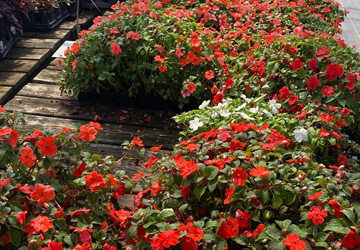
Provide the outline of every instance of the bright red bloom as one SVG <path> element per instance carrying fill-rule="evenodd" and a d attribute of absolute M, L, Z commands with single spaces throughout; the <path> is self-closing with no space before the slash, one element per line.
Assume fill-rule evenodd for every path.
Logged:
<path fill-rule="evenodd" d="M 8 178 L 4 178 L 6 179 L 1 180 L 3 179 L 0 179 L 0 188 L 4 187 L 10 184 L 10 179 Z"/>
<path fill-rule="evenodd" d="M 215 71 L 210 70 L 208 71 L 206 71 L 205 73 L 205 77 L 208 81 L 209 80 L 215 77 L 214 72 Z"/>
<path fill-rule="evenodd" d="M 252 235 L 254 238 L 255 240 L 259 234 L 263 231 L 267 229 L 266 228 L 263 224 L 259 224 L 255 230 L 253 231 Z"/>
<path fill-rule="evenodd" d="M 317 76 L 311 76 L 307 81 L 307 86 L 309 90 L 314 90 L 320 85 L 320 81 L 318 80 Z"/>
<path fill-rule="evenodd" d="M 292 95 L 290 96 L 289 105 L 291 105 L 295 104 L 298 100 L 299 98 L 296 96 Z"/>
<path fill-rule="evenodd" d="M 111 52 L 117 55 L 121 53 L 122 51 L 120 47 L 120 45 L 115 42 L 114 41 L 111 45 Z"/>
<path fill-rule="evenodd" d="M 279 94 L 279 99 L 282 100 L 287 100 L 289 98 L 290 94 L 288 87 L 283 87 L 283 88 L 279 90 L 280 96 Z"/>
<path fill-rule="evenodd" d="M 152 184 L 151 187 L 151 191 L 152 195 L 156 196 L 161 190 L 161 179 L 159 179 L 159 180 Z"/>
<path fill-rule="evenodd" d="M 250 127 L 243 122 L 238 123 L 240 124 L 235 124 L 231 122 L 230 124 L 229 124 L 231 128 L 235 131 L 240 132 L 244 132 L 248 130 L 249 128 Z"/>
<path fill-rule="evenodd" d="M 231 186 L 225 190 L 225 194 L 226 198 L 224 201 L 224 204 L 229 204 L 231 200 L 233 194 L 235 190 L 235 187 L 233 186 Z"/>
<path fill-rule="evenodd" d="M 52 216 L 56 219 L 59 219 L 65 217 L 65 213 L 64 212 L 60 206 L 57 206 L 57 210 L 55 214 Z"/>
<path fill-rule="evenodd" d="M 325 129 L 320 129 L 319 133 L 319 137 L 326 137 L 330 135 L 330 133 Z"/>
<path fill-rule="evenodd" d="M 231 226 L 227 224 L 225 220 L 223 220 L 219 229 L 216 234 L 223 238 L 224 240 L 228 240 L 227 239 L 231 238 L 231 237 L 233 233 L 232 232 L 232 228 Z"/>
<path fill-rule="evenodd" d="M 270 171 L 265 169 L 265 167 L 261 166 L 257 166 L 257 167 L 252 169 L 249 171 L 250 175 L 252 175 L 254 177 L 258 177 L 267 178 L 269 175 Z"/>
<path fill-rule="evenodd" d="M 10 243 L 10 233 L 8 232 L 4 233 L 6 234 L 1 235 L 1 245 L 3 246 L 9 243 Z"/>
<path fill-rule="evenodd" d="M 80 210 L 76 210 L 71 212 L 71 217 L 80 215 L 81 214 L 88 214 L 90 211 L 90 209 L 78 209 Z"/>
<path fill-rule="evenodd" d="M 38 202 L 39 206 L 43 206 L 46 203 L 54 199 L 55 197 L 54 189 L 49 185 L 37 184 L 36 183 L 34 191 L 31 194 L 31 199 Z"/>
<path fill-rule="evenodd" d="M 187 90 L 189 93 L 193 93 L 196 89 L 197 88 L 195 84 L 193 83 L 195 82 L 189 82 L 187 85 Z"/>
<path fill-rule="evenodd" d="M 76 247 L 72 250 L 89 250 L 93 249 L 91 244 L 88 242 L 83 243 L 85 244 L 80 245 L 76 245 Z"/>
<path fill-rule="evenodd" d="M 245 186 L 244 180 L 245 182 L 248 179 L 249 175 L 245 172 L 241 169 L 243 168 L 237 168 L 233 173 L 233 180 L 236 185 L 238 185 Z"/>
<path fill-rule="evenodd" d="M 58 242 L 50 241 L 48 243 L 48 247 L 43 248 L 40 250 L 61 250 L 63 249 L 62 244 L 62 242 Z"/>
<path fill-rule="evenodd" d="M 284 246 L 289 248 L 291 250 L 304 250 L 306 247 L 306 242 L 299 239 L 301 238 L 296 234 L 288 234 L 286 238 L 284 240 Z"/>
<path fill-rule="evenodd" d="M 308 198 L 309 200 L 313 200 L 317 199 L 323 194 L 323 190 L 319 191 L 321 192 L 317 192 L 312 195 L 309 195 Z"/>
<path fill-rule="evenodd" d="M 153 164 L 157 161 L 157 157 L 156 157 L 153 155 L 151 155 L 150 159 L 144 164 L 145 168 L 150 169 Z"/>
<path fill-rule="evenodd" d="M 87 125 L 84 125 L 80 126 L 79 139 L 84 141 L 88 141 L 90 142 L 94 140 L 98 132 L 95 127 L 90 126 L 86 124 Z"/>
<path fill-rule="evenodd" d="M 344 116 L 348 116 L 350 114 L 350 110 L 347 108 L 343 108 L 341 112 Z"/>
<path fill-rule="evenodd" d="M 191 173 L 192 173 L 198 170 L 198 162 L 197 162 L 190 161 L 185 164 L 183 164 L 178 166 L 180 169 L 180 175 L 182 175 L 185 180 Z"/>
<path fill-rule="evenodd" d="M 331 115 L 326 113 L 324 114 L 320 114 L 319 117 L 322 121 L 327 122 L 327 123 L 332 121 L 334 117 L 334 115 Z"/>
<path fill-rule="evenodd" d="M 53 224 L 51 220 L 46 216 L 39 216 L 35 218 L 30 222 L 30 223 L 25 226 L 24 231 L 25 232 L 29 232 L 29 235 L 39 234 L 41 232 L 46 233 L 49 229 L 53 228 Z"/>
<path fill-rule="evenodd" d="M 99 174 L 95 171 L 93 171 L 90 175 L 86 175 L 85 178 L 86 184 L 90 189 L 93 192 L 95 192 L 103 187 L 106 187 L 106 183 L 105 180 L 101 174 Z"/>
<path fill-rule="evenodd" d="M 29 168 L 35 165 L 36 160 L 36 156 L 34 154 L 32 150 L 28 145 L 20 150 L 20 154 L 19 158 L 21 162 L 25 167 Z"/>
<path fill-rule="evenodd" d="M 161 250 L 165 248 L 169 248 L 170 247 L 178 244 L 178 238 L 180 237 L 180 233 L 179 232 L 172 229 L 171 229 L 169 230 L 168 230 L 158 234 L 156 238 L 151 240 L 151 246 L 156 250 Z"/>
<path fill-rule="evenodd" d="M 251 218 L 250 212 L 248 211 L 242 212 L 239 208 L 236 212 L 236 219 L 238 219 L 239 223 L 239 227 L 240 229 L 244 229 L 248 227 L 249 226 L 249 222 Z"/>
<path fill-rule="evenodd" d="M 244 143 L 239 141 L 240 140 L 231 140 L 231 142 L 229 144 L 230 147 L 229 150 L 230 153 L 234 153 L 237 150 L 242 149 L 246 146 L 245 145 Z"/>
<path fill-rule="evenodd" d="M 93 19 L 93 23 L 96 25 L 101 25 L 102 24 L 102 20 L 101 16 L 99 16 Z"/>
<path fill-rule="evenodd" d="M 55 142 L 54 137 L 50 136 L 51 137 L 47 137 L 43 136 L 45 137 L 41 137 L 39 141 L 36 142 L 37 147 L 40 149 L 41 155 L 42 156 L 54 156 L 57 152 L 57 147 L 55 144 Z"/>
<path fill-rule="evenodd" d="M 163 73 L 167 70 L 167 66 L 165 65 L 163 66 L 158 66 L 159 71 L 162 73 Z"/>
<path fill-rule="evenodd" d="M 78 168 L 74 167 L 73 175 L 78 178 L 81 178 L 82 173 L 86 170 L 86 165 L 85 163 L 81 163 L 79 167 Z"/>
<path fill-rule="evenodd" d="M 338 163 L 341 165 L 345 165 L 347 162 L 347 157 L 346 157 L 343 155 L 339 155 L 337 159 Z"/>
<path fill-rule="evenodd" d="M 298 70 L 305 64 L 298 58 L 296 58 L 293 62 L 289 64 L 289 65 L 292 70 Z"/>
<path fill-rule="evenodd" d="M 339 65 L 335 63 L 331 63 L 330 65 L 327 65 L 325 74 L 324 76 L 328 78 L 328 81 L 335 81 L 337 77 L 340 78 L 342 77 L 344 73 L 344 69 Z"/>
<path fill-rule="evenodd" d="M 26 222 L 26 217 L 27 211 L 23 212 L 21 212 L 16 215 L 16 218 L 18 222 L 22 225 Z"/>
<path fill-rule="evenodd" d="M 307 213 L 307 217 L 312 221 L 314 225 L 317 225 L 321 224 L 326 220 L 323 218 L 327 217 L 328 212 L 325 210 L 321 210 L 321 206 L 312 206 L 311 209 L 311 211 Z"/>
<path fill-rule="evenodd" d="M 341 218 L 345 215 L 340 211 L 344 209 L 341 207 L 339 202 L 335 200 L 330 200 L 329 202 L 329 206 L 330 205 L 333 210 L 334 208 L 334 217 L 337 218 Z"/>
<path fill-rule="evenodd" d="M 318 60 L 316 58 L 312 58 L 308 63 L 308 68 L 315 72 L 318 72 L 319 71 L 318 64 Z"/>
<path fill-rule="evenodd" d="M 348 249 L 352 249 L 356 248 L 360 246 L 360 237 L 358 237 L 357 233 L 353 230 L 350 231 L 350 232 L 346 234 L 342 241 L 342 246 L 343 246 Z"/>
<path fill-rule="evenodd" d="M 134 177 L 133 180 L 137 180 L 141 178 L 143 176 L 144 172 L 139 172 L 141 173 L 137 173 Z"/>
<path fill-rule="evenodd" d="M 324 86 L 323 87 L 321 91 L 321 94 L 327 97 L 334 95 L 334 87 L 332 86 L 326 86 L 328 85 Z"/>
<path fill-rule="evenodd" d="M 158 151 L 164 146 L 162 145 L 158 146 L 154 146 L 149 149 L 153 151 Z"/>
<path fill-rule="evenodd" d="M 141 139 L 137 138 L 133 138 L 131 142 L 138 146 L 139 147 L 143 147 L 144 145 L 143 146 L 143 141 Z"/>
<path fill-rule="evenodd" d="M 185 186 L 181 185 L 180 190 L 180 192 L 182 196 L 184 199 L 191 193 L 191 189 L 190 186 L 183 187 Z"/>
<path fill-rule="evenodd" d="M 4 108 L 3 110 L 2 105 L 0 105 L 0 113 L 3 113 L 4 112 Z"/>

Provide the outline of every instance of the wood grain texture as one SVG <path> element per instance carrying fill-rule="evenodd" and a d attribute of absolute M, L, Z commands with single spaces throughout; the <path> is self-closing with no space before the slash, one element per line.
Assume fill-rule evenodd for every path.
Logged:
<path fill-rule="evenodd" d="M 52 70 L 48 69 L 43 69 L 43 70 L 39 72 L 39 73 L 33 80 L 34 83 L 47 83 L 56 84 L 60 78 L 61 76 L 61 71 Z"/>
<path fill-rule="evenodd" d="M 23 84 L 27 79 L 27 75 L 26 73 L 10 72 L 0 72 L 0 85 L 5 86 L 10 86 L 15 88 L 13 89 L 16 89 L 23 85 Z"/>
<path fill-rule="evenodd" d="M 32 75 L 38 68 L 40 65 L 39 61 L 35 60 L 29 60 L 7 59 L 3 59 L 0 64 L 0 71 L 5 72 L 11 71 L 14 72 L 19 72 L 28 73 L 28 75 Z"/>
<path fill-rule="evenodd" d="M 41 64 L 47 57 L 51 56 L 51 50 L 49 49 L 44 49 L 24 48 L 15 48 L 17 49 L 13 49 L 7 54 L 6 58 L 9 59 L 18 59 L 29 60 L 27 59 L 34 60 L 39 60 Z"/>

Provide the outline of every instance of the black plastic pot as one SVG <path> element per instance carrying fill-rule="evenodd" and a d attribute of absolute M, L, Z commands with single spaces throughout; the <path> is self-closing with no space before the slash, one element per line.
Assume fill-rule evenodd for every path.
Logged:
<path fill-rule="evenodd" d="M 98 8 L 103 9 L 107 9 L 111 8 L 112 5 L 116 4 L 118 0 L 94 0 L 94 2 Z M 81 7 L 84 8 L 88 8 L 92 9 L 95 8 L 95 7 L 91 0 L 81 0 L 80 3 Z"/>
<path fill-rule="evenodd" d="M 29 19 L 24 19 L 23 22 L 23 28 L 25 29 L 38 30 L 49 30 L 54 28 L 58 25 L 69 16 L 69 12 L 66 6 L 61 4 L 59 8 L 55 8 L 49 11 L 33 12 L 29 12 Z"/>
<path fill-rule="evenodd" d="M 1 38 L 0 39 L 0 59 L 3 59 L 10 50 L 15 43 L 20 39 L 21 35 L 20 31 L 19 31 L 14 27 L 10 27 L 10 29 L 8 33 L 8 36 Z"/>
<path fill-rule="evenodd" d="M 67 10 L 68 10 L 70 18 L 71 17 L 76 17 L 77 6 L 77 2 L 76 1 L 72 2 L 70 5 L 66 5 Z M 80 7 L 79 14 L 81 10 L 81 5 Z"/>

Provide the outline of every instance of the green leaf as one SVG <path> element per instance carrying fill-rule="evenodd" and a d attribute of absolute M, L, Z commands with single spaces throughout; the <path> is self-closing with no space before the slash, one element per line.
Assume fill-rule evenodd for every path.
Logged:
<path fill-rule="evenodd" d="M 291 225 L 292 221 L 287 219 L 287 220 L 282 221 L 276 220 L 276 222 L 275 220 L 276 224 L 278 224 L 281 229 L 286 229 Z"/>
<path fill-rule="evenodd" d="M 188 206 L 188 204 L 184 204 L 179 207 L 179 211 L 180 213 L 184 213 L 185 210 Z"/>
<path fill-rule="evenodd" d="M 277 209 L 282 205 L 282 199 L 278 196 L 274 194 L 273 196 L 272 203 L 272 208 Z"/>
<path fill-rule="evenodd" d="M 212 192 L 214 191 L 217 186 L 217 180 L 215 179 L 210 181 L 209 180 L 208 187 L 209 191 Z"/>
<path fill-rule="evenodd" d="M 162 217 L 163 219 L 168 217 L 175 216 L 175 213 L 173 209 L 172 208 L 168 208 L 163 210 L 160 212 L 161 219 Z"/>
<path fill-rule="evenodd" d="M 269 228 L 271 229 L 267 229 L 266 232 L 267 234 L 270 238 L 278 240 L 281 236 L 281 231 L 275 228 Z"/>
<path fill-rule="evenodd" d="M 327 249 L 329 247 L 327 243 L 325 242 L 317 242 L 316 245 L 316 247 L 323 248 Z"/>
<path fill-rule="evenodd" d="M 342 212 L 346 215 L 351 222 L 355 224 L 356 223 L 355 219 L 355 215 L 352 209 L 345 209 L 340 212 Z"/>
<path fill-rule="evenodd" d="M 55 226 L 60 229 L 66 229 L 68 228 L 65 218 L 62 218 L 55 220 L 54 223 Z"/>
<path fill-rule="evenodd" d="M 16 245 L 14 246 L 19 246 L 21 241 L 22 235 L 21 231 L 18 230 L 14 228 L 10 227 L 9 230 L 10 236 L 10 240 L 11 244 Z"/>
<path fill-rule="evenodd" d="M 21 247 L 16 250 L 28 250 L 28 247 L 24 246 Z"/>
<path fill-rule="evenodd" d="M 219 168 L 218 168 L 214 166 L 208 166 L 204 169 L 203 173 L 205 177 L 209 180 L 211 180 L 215 179 L 219 171 Z"/>
<path fill-rule="evenodd" d="M 284 248 L 284 246 L 283 241 L 271 241 L 269 244 L 269 250 L 283 250 Z"/>
<path fill-rule="evenodd" d="M 237 235 L 233 240 L 240 245 L 246 246 L 247 244 L 248 246 L 248 238 L 244 235 L 246 234 L 239 234 L 241 235 Z"/>
<path fill-rule="evenodd" d="M 93 192 L 90 192 L 89 194 L 88 192 L 87 199 L 89 203 L 90 204 L 95 205 L 93 204 L 97 204 L 98 200 L 98 194 Z"/>
<path fill-rule="evenodd" d="M 133 240 L 135 237 L 137 233 L 137 226 L 133 226 L 135 225 L 131 226 L 127 231 L 127 235 L 126 233 L 128 239 L 131 240 Z"/>
<path fill-rule="evenodd" d="M 197 199 L 200 200 L 205 191 L 205 187 L 203 186 L 196 186 L 196 188 L 194 190 L 194 194 Z"/>
<path fill-rule="evenodd" d="M 329 222 L 324 229 L 324 231 L 331 231 L 343 234 L 346 234 L 350 232 L 351 230 L 346 222 L 342 219 L 334 219 Z"/>

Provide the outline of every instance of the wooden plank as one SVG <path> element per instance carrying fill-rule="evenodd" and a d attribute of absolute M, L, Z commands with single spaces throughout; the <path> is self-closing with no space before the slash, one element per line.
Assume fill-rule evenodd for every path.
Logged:
<path fill-rule="evenodd" d="M 51 70 L 47 69 L 43 69 L 33 80 L 34 83 L 45 83 L 56 84 L 59 80 L 61 76 L 61 71 Z"/>
<path fill-rule="evenodd" d="M 147 128 L 162 128 L 165 132 L 169 129 L 175 130 L 179 133 L 180 127 L 171 118 L 176 114 L 168 112 L 137 109 L 122 108 L 109 105 L 88 103 L 68 100 L 62 100 L 46 99 L 22 96 L 17 95 L 10 101 L 6 105 L 6 109 L 10 111 L 19 111 L 28 114 L 48 116 L 53 116 L 71 119 L 69 118 L 86 121 L 93 120 L 96 115 L 101 118 L 100 123 L 111 123 L 127 125 L 135 125 Z M 120 120 L 120 116 L 126 118 Z"/>
<path fill-rule="evenodd" d="M 16 43 L 14 47 L 17 48 L 31 48 L 50 49 L 54 52 L 62 43 L 62 40 L 60 39 L 46 39 L 28 38 L 24 38 Z"/>
<path fill-rule="evenodd" d="M 63 95 L 62 97 L 59 87 L 52 85 L 47 84 L 31 83 L 27 83 L 21 90 L 17 95 L 22 96 L 29 96 L 43 98 L 61 99 L 66 100 L 71 99 L 69 98 L 71 97 Z"/>
<path fill-rule="evenodd" d="M 7 54 L 6 58 L 9 59 L 24 59 L 39 60 L 41 64 L 45 59 L 51 55 L 51 50 L 49 49 L 43 49 L 25 48 L 17 48 L 12 50 Z"/>
<path fill-rule="evenodd" d="M 148 148 L 153 146 L 163 144 L 163 149 L 167 150 L 172 149 L 173 145 L 177 143 L 178 139 L 178 131 L 172 130 L 164 130 L 156 128 L 146 128 L 138 126 L 131 126 L 115 124 L 103 124 L 103 130 L 99 132 L 98 137 L 98 142 L 104 144 L 120 145 L 126 140 L 131 140 L 135 137 L 142 139 L 145 147 Z M 84 124 L 84 122 L 80 120 L 59 118 L 25 114 L 26 125 L 20 126 L 18 127 L 25 131 L 31 131 L 37 128 L 44 129 L 60 129 L 63 127 L 73 127 L 73 124 L 77 123 Z"/>
<path fill-rule="evenodd" d="M 54 30 L 40 32 L 42 31 L 34 32 L 27 31 L 25 33 L 24 31 L 23 38 L 28 38 L 47 39 L 52 39 L 57 38 L 63 40 L 69 40 L 70 36 L 71 36 L 71 32 L 70 30 L 58 29 L 52 29 Z"/>
<path fill-rule="evenodd" d="M 0 71 L 6 72 L 10 71 L 17 72 L 21 72 L 28 73 L 28 75 L 32 75 L 39 66 L 40 65 L 39 61 L 35 60 L 21 60 L 7 59 L 3 59 L 0 64 Z"/>
<path fill-rule="evenodd" d="M 26 73 L 8 72 L 0 72 L 0 85 L 5 86 L 11 86 L 16 90 L 20 88 L 24 84 L 27 79 L 27 75 Z"/>
<path fill-rule="evenodd" d="M 61 60 L 61 64 L 62 65 L 58 66 L 58 62 L 59 58 L 54 58 L 56 59 L 53 59 L 47 67 L 47 69 L 51 70 L 55 70 L 62 71 L 64 67 L 63 63 L 63 59 L 59 59 Z"/>
<path fill-rule="evenodd" d="M 62 23 L 55 28 L 58 29 L 63 29 L 71 31 L 72 30 L 75 28 L 76 22 L 74 21 L 66 21 Z"/>
<path fill-rule="evenodd" d="M 6 101 L 14 94 L 14 91 L 12 87 L 2 86 L 0 86 L 0 105 L 3 105 L 5 102 Z"/>

